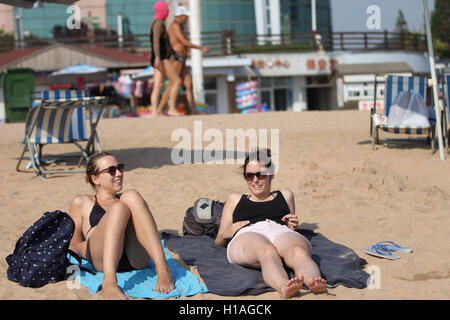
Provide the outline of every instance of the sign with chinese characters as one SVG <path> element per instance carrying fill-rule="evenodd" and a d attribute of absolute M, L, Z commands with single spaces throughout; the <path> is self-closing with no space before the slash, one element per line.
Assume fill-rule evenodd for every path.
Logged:
<path fill-rule="evenodd" d="M 337 60 L 335 59 L 330 59 L 328 60 L 324 58 L 320 58 L 318 59 L 311 58 L 306 61 L 306 66 L 308 70 L 326 70 L 330 71 L 337 62 Z"/>
<path fill-rule="evenodd" d="M 269 58 L 266 60 L 261 59 L 255 60 L 257 59 L 252 59 L 252 67 L 261 69 L 268 68 L 270 69 L 275 68 L 289 68 L 290 65 L 288 60 L 286 59 L 275 59 Z"/>
<path fill-rule="evenodd" d="M 330 75 L 334 65 L 340 62 L 340 56 L 326 53 L 275 53 L 273 54 L 248 54 L 244 56 L 252 61 L 251 67 L 261 76 L 282 76 L 321 75 Z"/>

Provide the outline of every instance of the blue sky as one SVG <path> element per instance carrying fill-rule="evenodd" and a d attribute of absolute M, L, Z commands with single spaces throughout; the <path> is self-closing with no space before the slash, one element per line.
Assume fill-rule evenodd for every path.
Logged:
<path fill-rule="evenodd" d="M 398 14 L 398 10 L 402 10 L 408 25 L 410 31 L 424 32 L 422 27 L 423 23 L 423 0 L 330 0 L 332 13 L 332 17 L 333 31 L 337 32 L 342 31 L 374 31 L 368 29 L 366 22 L 369 16 L 366 12 L 367 8 L 371 5 L 376 5 L 380 7 L 381 29 L 383 30 L 394 31 L 396 21 Z M 428 0 L 428 6 L 431 13 L 434 8 L 434 4 L 435 0 Z"/>

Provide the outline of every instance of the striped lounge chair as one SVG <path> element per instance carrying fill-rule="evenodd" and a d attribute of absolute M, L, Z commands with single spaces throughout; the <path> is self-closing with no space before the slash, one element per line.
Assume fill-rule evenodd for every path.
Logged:
<path fill-rule="evenodd" d="M 389 75 L 386 77 L 385 88 L 385 99 L 383 115 L 385 120 L 387 119 L 391 107 L 395 99 L 400 92 L 410 90 L 420 94 L 426 102 L 427 86 L 427 78 L 423 77 L 413 77 Z M 393 134 L 415 134 L 417 135 L 426 134 L 429 140 L 431 138 L 431 145 L 433 152 L 435 147 L 434 142 L 434 125 L 426 127 L 418 126 L 388 126 L 386 121 L 379 121 L 375 123 L 374 118 L 376 114 L 372 115 L 372 126 L 373 130 L 372 135 L 372 149 L 374 149 L 374 145 L 379 143 L 379 135 L 378 130 Z"/>
<path fill-rule="evenodd" d="M 28 152 L 31 166 L 40 178 L 45 178 L 46 174 L 83 172 L 85 171 L 80 169 L 60 170 L 45 170 L 46 161 L 42 157 L 42 149 L 45 144 L 53 144 L 72 143 L 80 149 L 81 153 L 79 167 L 83 159 L 86 160 L 95 152 L 95 147 L 101 152 L 101 149 L 96 128 L 101 117 L 104 106 L 105 97 L 90 97 L 80 90 L 73 90 L 57 91 L 30 92 L 30 101 L 31 107 L 27 116 L 25 127 L 24 147 L 16 167 L 16 171 L 20 171 L 20 165 L 26 152 Z M 94 120 L 92 109 L 94 107 L 100 107 L 100 111 Z M 89 115 L 89 127 L 85 126 L 87 121 L 86 116 L 87 110 Z M 84 147 L 79 143 L 86 142 Z"/>

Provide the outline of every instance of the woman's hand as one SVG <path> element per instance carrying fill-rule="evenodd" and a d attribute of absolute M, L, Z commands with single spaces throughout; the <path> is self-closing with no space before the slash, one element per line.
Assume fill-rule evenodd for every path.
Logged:
<path fill-rule="evenodd" d="M 298 218 L 296 215 L 292 214 L 286 214 L 282 219 L 282 220 L 290 229 L 294 231 L 297 229 L 299 222 Z"/>
<path fill-rule="evenodd" d="M 226 239 L 231 239 L 235 233 L 243 227 L 249 224 L 250 222 L 249 220 L 245 220 L 243 221 L 239 221 L 235 223 L 232 224 L 228 229 L 226 235 L 224 235 Z"/>
<path fill-rule="evenodd" d="M 154 66 L 157 68 L 160 68 L 161 64 L 161 62 L 160 57 L 156 57 L 154 62 Z"/>

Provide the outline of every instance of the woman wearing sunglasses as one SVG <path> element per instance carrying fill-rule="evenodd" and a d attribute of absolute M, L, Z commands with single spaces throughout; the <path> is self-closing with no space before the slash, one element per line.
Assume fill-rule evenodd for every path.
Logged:
<path fill-rule="evenodd" d="M 296 231 L 299 221 L 295 214 L 294 194 L 289 190 L 271 191 L 271 182 L 274 177 L 273 165 L 270 158 L 270 149 L 261 149 L 250 153 L 246 158 L 243 167 L 243 175 L 249 189 L 250 195 L 233 193 L 228 197 L 222 212 L 221 222 L 215 244 L 221 246 L 227 247 L 228 260 L 232 263 L 248 267 L 261 269 L 265 283 L 280 293 L 281 298 L 286 299 L 295 296 L 305 283 L 313 293 L 320 293 L 326 291 L 326 281 L 320 277 L 319 268 L 311 258 L 312 247 L 308 240 Z M 284 268 L 283 263 L 294 271 L 295 277 L 290 280 Z"/>
<path fill-rule="evenodd" d="M 155 291 L 167 293 L 174 289 L 174 285 L 170 268 L 167 264 L 155 221 L 146 202 L 136 190 L 128 190 L 121 193 L 123 181 L 124 165 L 119 163 L 115 157 L 107 153 L 101 153 L 92 157 L 87 164 L 86 175 L 86 180 L 95 189 L 95 195 L 77 195 L 73 199 L 69 210 L 69 214 L 75 222 L 75 230 L 71 242 L 71 248 L 93 264 L 96 270 L 103 272 L 102 293 L 105 299 L 127 299 L 126 295 L 120 290 L 117 284 L 116 271 L 121 272 L 146 268 L 149 264 L 150 258 L 154 262 L 158 276 Z"/>

